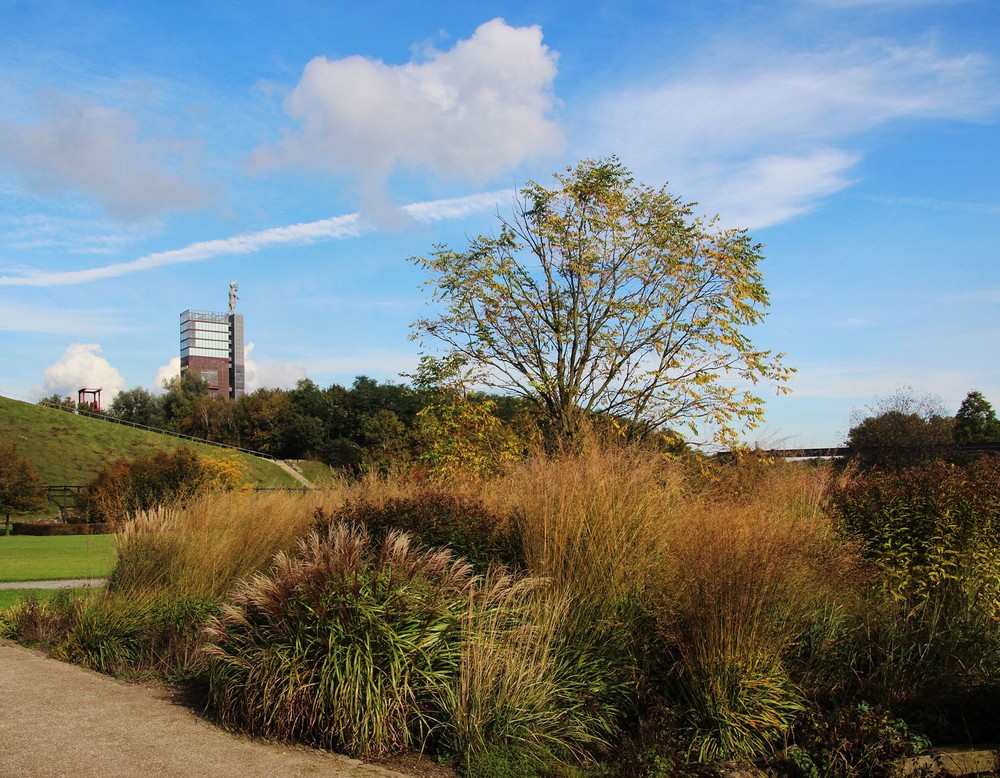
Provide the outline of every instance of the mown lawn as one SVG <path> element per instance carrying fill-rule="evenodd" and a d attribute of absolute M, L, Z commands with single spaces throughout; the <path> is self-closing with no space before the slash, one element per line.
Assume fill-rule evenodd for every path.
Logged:
<path fill-rule="evenodd" d="M 0 440 L 14 444 L 35 466 L 46 485 L 83 485 L 88 483 L 108 464 L 117 460 L 131 460 L 163 451 L 171 453 L 180 448 L 190 448 L 198 453 L 218 457 L 237 456 L 246 468 L 246 480 L 254 485 L 268 487 L 299 487 L 299 483 L 270 461 L 246 454 L 232 454 L 224 449 L 151 432 L 19 401 L 0 397 Z M 51 503 L 38 516 L 53 516 L 59 512 Z"/>
<path fill-rule="evenodd" d="M 11 582 L 105 577 L 113 567 L 115 558 L 114 535 L 53 536 L 18 536 L 0 536 L 0 582 Z"/>

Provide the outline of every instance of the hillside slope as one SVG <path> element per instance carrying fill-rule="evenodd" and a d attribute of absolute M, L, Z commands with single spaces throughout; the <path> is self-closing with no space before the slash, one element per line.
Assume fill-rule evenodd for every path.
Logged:
<path fill-rule="evenodd" d="M 46 485 L 82 485 L 87 483 L 110 462 L 185 448 L 218 456 L 226 450 L 177 438 L 19 401 L 0 397 L 0 440 L 12 443 L 35 465 Z M 299 483 L 271 461 L 240 453 L 239 457 L 246 463 L 248 478 L 257 485 L 267 487 L 300 487 Z"/>

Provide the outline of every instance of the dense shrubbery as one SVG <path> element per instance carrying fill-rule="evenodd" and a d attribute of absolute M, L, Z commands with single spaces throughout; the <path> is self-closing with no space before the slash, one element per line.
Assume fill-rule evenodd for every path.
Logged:
<path fill-rule="evenodd" d="M 863 554 L 877 570 L 867 593 L 865 616 L 860 619 L 846 659 L 854 669 L 858 692 L 867 701 L 880 703 L 930 734 L 943 738 L 990 737 L 1000 728 L 1000 474 L 1000 458 L 982 457 L 962 466 L 938 462 L 900 472 L 873 472 L 856 476 L 831 495 L 831 505 L 842 529 L 859 541 Z"/>
<path fill-rule="evenodd" d="M 834 474 L 824 468 L 752 459 L 729 464 L 681 463 L 643 451 L 598 450 L 571 457 L 533 459 L 492 480 L 427 486 L 374 476 L 303 496 L 216 492 L 189 499 L 185 507 L 146 512 L 119 533 L 119 560 L 108 593 L 56 606 L 24 605 L 6 621 L 21 638 L 48 643 L 73 660 L 113 672 L 207 673 L 198 628 L 216 608 L 211 665 L 212 696 L 228 725 L 268 736 L 302 739 L 362 754 L 418 746 L 450 759 L 467 775 L 564 775 L 568 765 L 608 762 L 604 774 L 659 776 L 698 774 L 700 760 L 770 761 L 800 775 L 886 775 L 893 760 L 923 745 L 922 734 L 945 740 L 984 736 L 1000 728 L 1000 644 L 996 521 L 1000 495 L 1000 463 L 986 458 L 963 467 L 935 464 L 905 473 Z M 473 560 L 476 576 L 433 548 L 445 545 Z"/>
<path fill-rule="evenodd" d="M 188 449 L 180 449 L 172 454 L 162 452 L 128 461 L 118 461 L 105 468 L 88 487 L 80 506 L 90 521 L 124 521 L 144 511 L 180 503 L 205 489 L 231 489 L 239 487 L 244 481 L 244 464 L 234 457 L 222 455 L 215 457 L 198 454 Z"/>
<path fill-rule="evenodd" d="M 369 471 L 384 472 L 407 465 L 419 458 L 427 469 L 446 473 L 475 471 L 494 473 L 500 461 L 512 462 L 521 457 L 526 444 L 520 439 L 528 426 L 538 432 L 533 422 L 525 425 L 524 401 L 509 397 L 475 395 L 459 402 L 441 403 L 441 389 L 418 388 L 392 383 L 381 383 L 361 375 L 347 388 L 335 384 L 323 389 L 306 378 L 290 390 L 262 388 L 233 400 L 211 394 L 207 384 L 190 370 L 168 382 L 162 395 L 155 396 L 140 387 L 118 393 L 107 412 L 110 417 L 131 423 L 167 429 L 201 439 L 258 451 L 283 459 L 316 459 L 351 472 Z"/>
<path fill-rule="evenodd" d="M 983 597 L 997 609 L 993 615 L 1000 615 L 1000 457 L 981 457 L 964 467 L 938 462 L 900 472 L 877 471 L 857 476 L 832 494 L 831 503 L 844 531 L 856 537 L 861 543 L 864 555 L 880 567 L 893 594 L 896 598 L 929 597 L 944 582 L 957 580 L 968 574 L 982 577 Z"/>
<path fill-rule="evenodd" d="M 329 520 L 354 524 L 364 528 L 377 543 L 392 530 L 404 530 L 429 547 L 447 547 L 455 554 L 464 558 L 480 573 L 485 573 L 490 565 L 502 565 L 515 569 L 525 568 L 524 552 L 519 532 L 513 522 L 504 518 L 486 506 L 481 499 L 448 492 L 440 488 L 426 489 L 416 488 L 411 495 L 374 501 L 365 499 L 349 502 L 330 516 Z M 317 521 L 322 525 L 328 520 L 327 512 L 321 509 L 317 514 Z"/>

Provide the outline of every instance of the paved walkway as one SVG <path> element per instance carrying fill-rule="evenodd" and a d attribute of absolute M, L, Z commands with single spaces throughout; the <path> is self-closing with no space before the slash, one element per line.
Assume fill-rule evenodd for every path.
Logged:
<path fill-rule="evenodd" d="M 130 778 L 134 776 L 238 778 L 261 778 L 310 776 L 334 778 L 407 778 L 400 773 L 320 751 L 260 742 L 234 736 L 203 720 L 188 709 L 165 700 L 161 691 L 128 684 L 48 657 L 0 639 L 0 778 Z"/>
<path fill-rule="evenodd" d="M 0 583 L 0 590 L 5 589 L 49 589 L 68 588 L 97 587 L 106 585 L 106 579 L 68 579 L 64 580 L 27 581 L 15 582 L 4 582 Z"/>

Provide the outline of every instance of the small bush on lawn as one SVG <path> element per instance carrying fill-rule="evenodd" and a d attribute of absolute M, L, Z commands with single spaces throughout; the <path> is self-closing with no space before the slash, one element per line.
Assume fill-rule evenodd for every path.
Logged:
<path fill-rule="evenodd" d="M 377 547 L 370 544 L 364 530 L 337 523 L 322 534 L 314 532 L 301 541 L 293 554 L 278 553 L 268 574 L 258 574 L 237 589 L 209 630 L 210 696 L 224 727 L 282 740 L 296 740 L 362 757 L 423 745 L 434 723 L 431 716 L 435 692 L 458 670 L 461 642 L 460 622 L 473 582 L 471 568 L 445 551 L 418 551 L 404 534 L 391 531 Z"/>
<path fill-rule="evenodd" d="M 524 554 L 516 526 L 488 508 L 480 499 L 435 489 L 417 491 L 414 495 L 375 501 L 361 500 L 350 502 L 332 515 L 332 520 L 363 526 L 374 541 L 378 542 L 394 529 L 408 533 L 428 547 L 448 547 L 453 553 L 466 559 L 477 572 L 484 573 L 491 564 L 501 564 L 513 569 L 523 569 L 525 565 Z M 316 517 L 322 525 L 329 517 L 322 511 Z"/>

